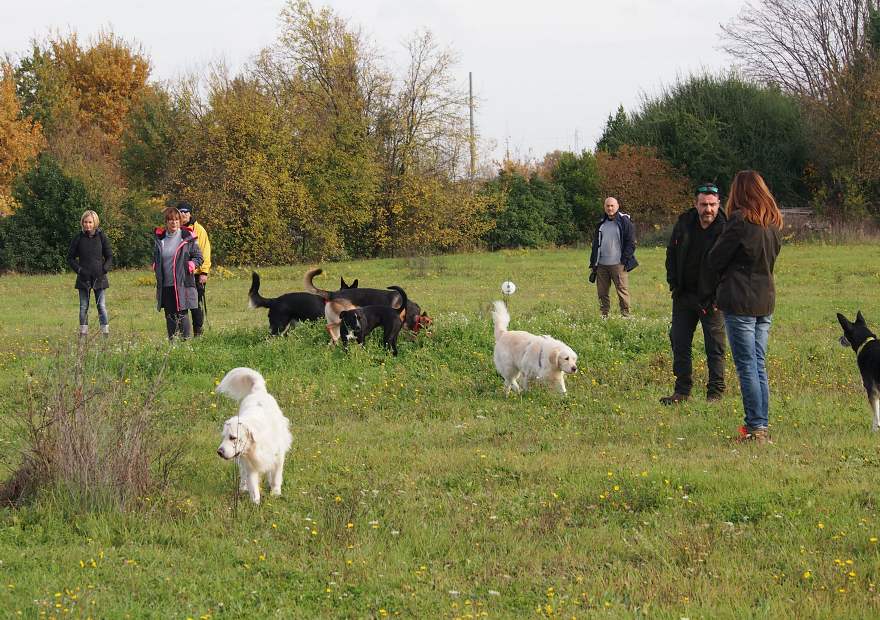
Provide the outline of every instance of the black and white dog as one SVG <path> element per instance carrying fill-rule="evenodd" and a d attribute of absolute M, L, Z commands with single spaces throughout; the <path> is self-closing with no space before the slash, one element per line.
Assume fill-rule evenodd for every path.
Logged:
<path fill-rule="evenodd" d="M 837 312 L 837 318 L 845 334 L 839 339 L 842 346 L 850 346 L 856 353 L 857 362 L 873 415 L 872 430 L 876 432 L 880 429 L 880 345 L 875 334 L 868 328 L 862 313 L 858 311 L 854 322 L 850 322 L 846 317 Z"/>
<path fill-rule="evenodd" d="M 320 296 L 304 292 L 293 292 L 274 298 L 264 298 L 259 294 L 260 278 L 257 272 L 252 272 L 252 284 L 248 294 L 250 308 L 269 308 L 268 315 L 271 335 L 279 335 L 285 332 L 289 325 L 294 328 L 297 322 L 324 318 L 324 300 Z M 357 286 L 357 280 L 352 285 Z"/>
<path fill-rule="evenodd" d="M 340 312 L 340 337 L 345 348 L 349 339 L 355 339 L 359 344 L 363 345 L 366 339 L 373 330 L 380 326 L 383 330 L 383 343 L 386 348 L 391 348 L 393 355 L 398 355 L 397 339 L 405 321 L 405 316 L 401 316 L 407 306 L 407 296 L 404 290 L 397 286 L 392 286 L 388 289 L 399 292 L 400 302 L 398 307 L 383 305 L 371 305 L 358 307 Z"/>

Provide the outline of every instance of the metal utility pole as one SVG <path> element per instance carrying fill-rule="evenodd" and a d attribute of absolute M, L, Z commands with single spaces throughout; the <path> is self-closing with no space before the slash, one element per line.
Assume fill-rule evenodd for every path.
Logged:
<path fill-rule="evenodd" d="M 476 171 L 476 152 L 474 126 L 474 114 L 473 95 L 472 72 L 469 72 L 469 101 L 470 123 L 470 132 L 469 136 L 470 148 L 470 177 L 473 181 Z"/>

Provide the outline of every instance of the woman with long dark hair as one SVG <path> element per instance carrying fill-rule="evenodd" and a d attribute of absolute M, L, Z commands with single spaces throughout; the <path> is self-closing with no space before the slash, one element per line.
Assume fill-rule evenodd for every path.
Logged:
<path fill-rule="evenodd" d="M 739 439 L 765 443 L 769 441 L 769 385 L 766 368 L 766 356 L 769 333 L 775 304 L 774 266 L 781 247 L 781 231 L 783 219 L 775 200 L 761 175 L 751 169 L 736 173 L 726 203 L 727 223 L 708 256 L 709 264 L 721 277 L 716 299 L 717 307 L 724 312 L 726 329 L 741 388 L 745 422 L 739 430 Z"/>

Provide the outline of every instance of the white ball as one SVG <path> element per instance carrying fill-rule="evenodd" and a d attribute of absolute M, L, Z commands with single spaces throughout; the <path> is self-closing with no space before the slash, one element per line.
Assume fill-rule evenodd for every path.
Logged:
<path fill-rule="evenodd" d="M 501 290 L 502 294 L 507 295 L 512 295 L 516 290 L 516 285 L 511 281 L 504 281 L 501 286 Z"/>

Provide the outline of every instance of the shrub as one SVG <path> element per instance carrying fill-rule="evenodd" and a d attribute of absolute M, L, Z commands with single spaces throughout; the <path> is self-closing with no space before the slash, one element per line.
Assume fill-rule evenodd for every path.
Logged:
<path fill-rule="evenodd" d="M 693 198 L 690 189 L 690 181 L 672 165 L 657 156 L 657 152 L 654 148 L 622 145 L 614 155 L 601 151 L 597 154 L 597 164 L 601 181 L 600 186 L 604 196 L 614 196 L 619 199 L 621 210 L 633 216 L 633 220 L 642 227 L 667 224 L 686 208 L 692 206 Z"/>
<path fill-rule="evenodd" d="M 159 391 L 167 361 L 167 355 L 153 371 L 154 379 L 150 384 L 137 386 L 135 377 L 151 375 L 151 369 L 135 368 L 137 356 L 125 355 L 131 361 L 116 369 L 87 342 L 82 342 L 74 353 L 57 353 L 47 367 L 44 378 L 28 380 L 20 420 L 24 442 L 20 462 L 0 490 L 0 502 L 17 505 L 34 498 L 43 490 L 65 492 L 87 509 L 108 503 L 125 511 L 133 501 L 167 483 L 181 452 L 180 446 L 159 431 L 160 416 L 155 407 L 155 398 Z"/>

